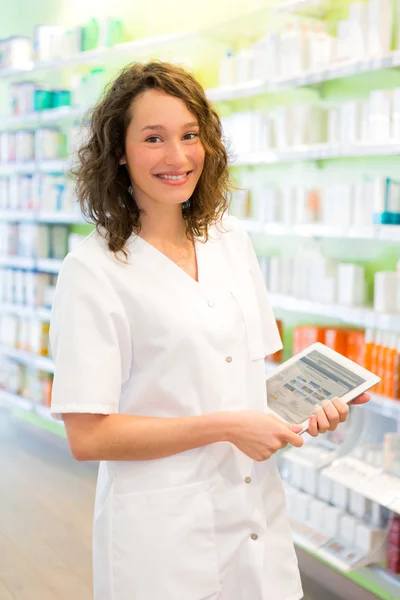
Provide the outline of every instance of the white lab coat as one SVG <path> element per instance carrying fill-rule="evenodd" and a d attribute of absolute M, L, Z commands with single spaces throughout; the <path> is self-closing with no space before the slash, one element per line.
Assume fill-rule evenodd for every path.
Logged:
<path fill-rule="evenodd" d="M 266 410 L 264 357 L 280 349 L 281 343 L 254 250 L 241 222 L 231 216 L 212 230 L 209 242 L 195 241 L 199 279 L 198 283 L 144 239 L 133 235 L 128 242 L 129 265 L 119 263 L 109 251 L 101 235 L 95 232 L 64 261 L 57 286 L 51 324 L 51 341 L 56 365 L 51 412 L 120 413 L 158 417 L 174 417 L 243 409 Z M 285 509 L 284 493 L 274 458 L 264 462 L 254 462 L 231 444 L 222 442 L 152 461 L 101 462 L 96 495 L 93 548 L 95 600 L 299 600 L 302 596 L 300 578 Z"/>

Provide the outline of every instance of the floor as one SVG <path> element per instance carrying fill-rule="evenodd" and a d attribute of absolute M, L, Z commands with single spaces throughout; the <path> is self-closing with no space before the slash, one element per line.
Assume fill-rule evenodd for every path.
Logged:
<path fill-rule="evenodd" d="M 53 437 L 45 437 L 35 428 L 10 421 L 5 413 L 0 411 L 0 600 L 92 600 L 91 569 L 91 538 L 94 490 L 96 474 L 94 465 L 78 463 L 71 458 L 65 448 L 63 439 L 58 444 Z M 344 600 L 320 588 L 310 578 L 304 578 L 305 600 Z"/>

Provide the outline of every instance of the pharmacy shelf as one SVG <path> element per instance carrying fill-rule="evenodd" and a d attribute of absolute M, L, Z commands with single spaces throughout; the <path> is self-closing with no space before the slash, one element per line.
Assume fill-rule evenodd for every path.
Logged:
<path fill-rule="evenodd" d="M 394 419 L 400 422 L 400 399 L 394 399 L 390 398 L 377 394 L 369 392 L 371 398 L 369 402 L 365 405 L 368 409 L 376 413 L 389 418 Z"/>
<path fill-rule="evenodd" d="M 194 36 L 198 35 L 199 31 L 190 31 L 181 33 L 165 34 L 148 38 L 144 38 L 123 43 L 117 44 L 111 47 L 105 47 L 78 53 L 65 58 L 61 58 L 47 61 L 29 63 L 19 68 L 8 68 L 0 70 L 0 78 L 18 77 L 22 77 L 44 71 L 57 70 L 68 67 L 73 67 L 87 65 L 99 62 L 109 62 L 119 56 L 125 55 L 131 59 L 137 55 L 156 50 L 157 48 L 166 47 L 174 43 L 187 42 L 193 42 Z"/>
<path fill-rule="evenodd" d="M 33 401 L 17 394 L 11 393 L 0 388 L 0 407 L 4 406 L 6 408 L 11 410 L 15 416 L 19 417 L 24 421 L 65 438 L 66 436 L 65 428 L 63 422 L 58 422 L 53 419 L 50 413 L 50 409 L 46 406 Z"/>
<path fill-rule="evenodd" d="M 275 79 L 268 81 L 257 79 L 225 86 L 206 89 L 206 95 L 211 102 L 232 101 L 243 98 L 249 98 L 261 95 L 274 93 L 284 90 L 298 88 L 317 84 L 338 79 L 351 77 L 357 75 L 398 67 L 400 63 L 400 51 L 395 51 L 381 57 L 373 59 L 362 59 L 343 62 L 315 71 L 306 71 L 296 77 Z M 76 107 L 66 106 L 19 116 L 5 116 L 0 119 L 0 130 L 7 130 L 25 127 L 38 127 L 53 122 L 60 122 L 70 120 L 80 120 L 87 114 L 91 107 Z"/>
<path fill-rule="evenodd" d="M 24 162 L 18 162 L 0 163 L 0 176 L 5 176 L 17 174 L 29 174 L 35 171 L 35 161 L 26 161 Z"/>
<path fill-rule="evenodd" d="M 24 115 L 19 115 L 5 116 L 0 119 L 0 130 L 9 130 L 27 127 L 38 127 L 49 124 L 49 122 L 58 122 L 76 120 L 80 120 L 87 114 L 91 107 L 76 107 L 66 106 L 57 108 L 40 111 Z"/>
<path fill-rule="evenodd" d="M 52 259 L 39 259 L 38 258 L 36 267 L 38 271 L 45 272 L 53 274 L 58 274 L 59 271 L 63 261 L 62 260 Z"/>
<path fill-rule="evenodd" d="M 18 349 L 7 346 L 0 345 L 0 355 L 16 361 L 29 367 L 42 371 L 50 373 L 54 373 L 55 369 L 54 362 L 50 358 L 38 355 L 33 353 Z"/>
<path fill-rule="evenodd" d="M 360 143 L 346 146 L 327 144 L 319 144 L 301 147 L 285 151 L 281 151 L 257 152 L 244 155 L 237 155 L 230 165 L 234 167 L 247 166 L 268 165 L 279 164 L 302 161 L 323 160 L 342 158 L 377 156 L 387 156 L 400 154 L 400 143 L 389 142 L 384 144 L 370 144 Z"/>
<path fill-rule="evenodd" d="M 334 7 L 334 0 L 283 0 L 274 6 L 273 9 L 276 14 L 283 14 L 287 13 L 292 14 L 300 14 L 311 17 L 322 18 Z"/>
<path fill-rule="evenodd" d="M 372 225 L 368 227 L 334 227 L 317 223 L 294 225 L 279 223 L 263 223 L 259 221 L 251 219 L 243 220 L 245 228 L 249 233 L 273 236 L 282 236 L 291 237 L 295 236 L 304 237 L 337 238 L 357 239 L 392 242 L 400 242 L 400 226 L 392 225 Z"/>
<path fill-rule="evenodd" d="M 19 174 L 30 174 L 38 171 L 44 173 L 65 173 L 70 167 L 70 162 L 66 159 L 54 159 L 52 160 L 43 160 L 20 162 L 12 162 L 0 164 L 0 176 L 7 176 Z"/>
<path fill-rule="evenodd" d="M 324 468 L 321 472 L 326 477 L 360 494 L 366 498 L 394 512 L 400 513 L 400 478 L 384 472 L 382 468 L 370 465 L 352 456 L 344 456 L 336 460 L 329 466 Z"/>
<path fill-rule="evenodd" d="M 364 59 L 348 61 L 332 65 L 316 71 L 306 71 L 295 77 L 274 79 L 267 81 L 258 79 L 209 89 L 206 92 L 208 99 L 214 102 L 235 100 L 243 98 L 249 98 L 261 95 L 275 93 L 283 90 L 292 89 L 313 85 L 342 78 L 346 78 L 366 73 L 370 73 L 400 66 L 400 51 L 396 51 L 375 59 Z"/>
<path fill-rule="evenodd" d="M 20 269 L 33 270 L 55 274 L 58 273 L 62 263 L 62 260 L 41 258 L 37 259 L 17 256 L 0 256 L 0 267 L 18 268 Z"/>
<path fill-rule="evenodd" d="M 377 565 L 372 565 L 355 569 L 348 571 L 346 563 L 342 563 L 342 569 L 337 562 L 332 560 L 323 552 L 309 544 L 305 539 L 296 532 L 292 531 L 293 540 L 296 546 L 310 555 L 317 561 L 316 567 L 318 568 L 318 562 L 329 566 L 342 575 L 356 584 L 366 589 L 376 597 L 382 600 L 394 600 L 400 596 L 400 579 Z"/>
<path fill-rule="evenodd" d="M 56 212 L 36 211 L 29 210 L 25 211 L 21 210 L 0 210 L 0 222 L 18 223 L 19 222 L 28 222 L 46 224 L 85 224 L 86 222 L 81 215 L 73 213 Z"/>
<path fill-rule="evenodd" d="M 24 269 L 29 270 L 33 270 L 35 267 L 35 261 L 33 258 L 17 256 L 0 256 L 0 267 L 6 267 Z"/>
<path fill-rule="evenodd" d="M 51 317 L 51 309 L 43 307 L 38 307 L 26 306 L 18 304 L 8 303 L 0 303 L 0 314 L 11 315 L 22 318 L 26 318 L 35 319 L 46 322 L 49 322 Z"/>
<path fill-rule="evenodd" d="M 314 302 L 282 294 L 270 294 L 271 301 L 274 308 L 295 313 L 303 313 L 337 320 L 346 323 L 365 328 L 373 327 L 372 328 L 395 332 L 400 332 L 400 314 L 384 314 L 378 313 L 372 309 L 368 308 L 345 307 L 340 305 Z"/>

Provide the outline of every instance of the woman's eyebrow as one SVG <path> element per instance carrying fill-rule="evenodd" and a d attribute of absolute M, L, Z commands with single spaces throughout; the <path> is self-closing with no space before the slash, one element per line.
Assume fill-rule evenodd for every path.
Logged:
<path fill-rule="evenodd" d="M 158 125 L 147 125 L 140 130 L 143 131 L 147 129 L 150 130 L 165 130 L 165 127 L 157 124 Z M 190 127 L 199 126 L 197 121 L 192 121 L 194 122 L 187 123 L 182 126 L 183 129 L 186 128 Z"/>

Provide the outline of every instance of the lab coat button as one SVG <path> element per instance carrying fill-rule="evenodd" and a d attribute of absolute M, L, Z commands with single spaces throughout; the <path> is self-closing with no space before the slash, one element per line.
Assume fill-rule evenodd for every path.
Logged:
<path fill-rule="evenodd" d="M 252 540 L 256 540 L 258 539 L 258 535 L 254 533 L 252 535 L 251 533 L 251 538 Z"/>
<path fill-rule="evenodd" d="M 209 300 L 208 302 L 208 306 L 210 307 L 214 307 L 215 306 L 215 302 L 213 300 Z"/>
<path fill-rule="evenodd" d="M 225 360 L 227 363 L 231 363 L 232 362 L 232 358 L 231 356 L 227 356 L 225 359 Z"/>
<path fill-rule="evenodd" d="M 244 480 L 246 484 L 252 483 L 251 482 L 251 477 L 246 477 Z"/>

